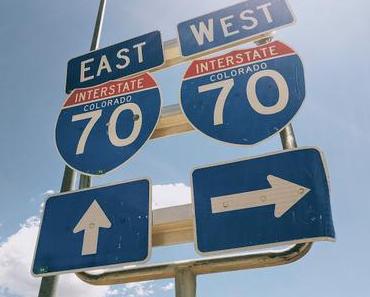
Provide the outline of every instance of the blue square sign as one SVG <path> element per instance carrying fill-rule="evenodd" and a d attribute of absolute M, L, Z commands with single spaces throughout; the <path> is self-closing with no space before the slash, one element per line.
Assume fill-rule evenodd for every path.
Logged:
<path fill-rule="evenodd" d="M 196 242 L 197 251 L 202 254 L 209 254 L 228 251 L 238 251 L 242 249 L 258 248 L 322 240 L 335 240 L 335 234 L 332 219 L 329 195 L 329 188 L 326 170 L 321 152 L 314 148 L 301 149 L 281 152 L 270 155 L 219 165 L 196 169 L 192 175 L 194 208 L 195 212 Z"/>
<path fill-rule="evenodd" d="M 267 1 L 257 0 L 248 0 L 202 16 L 189 20 L 183 22 L 178 25 L 178 33 L 181 50 L 183 56 L 191 56 L 214 48 L 218 48 L 231 43 L 241 40 L 246 40 L 286 26 L 294 23 L 295 19 L 286 0 L 271 0 Z"/>
<path fill-rule="evenodd" d="M 151 185 L 149 180 L 143 179 L 102 187 L 60 194 L 51 197 L 46 201 L 32 269 L 33 276 L 44 276 L 102 268 L 113 267 L 118 265 L 144 262 L 150 257 L 151 241 Z"/>
<path fill-rule="evenodd" d="M 143 72 L 161 66 L 164 62 L 164 56 L 161 35 L 160 31 L 154 31 L 114 45 L 93 51 L 81 56 L 72 59 L 68 62 L 66 86 L 66 92 L 69 93 L 76 89 L 91 87 L 113 80 Z"/>

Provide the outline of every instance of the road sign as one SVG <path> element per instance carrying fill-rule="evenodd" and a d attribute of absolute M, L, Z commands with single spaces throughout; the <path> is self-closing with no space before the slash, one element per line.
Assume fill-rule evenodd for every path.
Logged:
<path fill-rule="evenodd" d="M 65 102 L 57 122 L 56 131 L 56 139 L 57 147 L 62 157 L 69 166 L 88 175 L 99 175 L 104 174 L 118 167 L 134 155 L 145 143 L 150 137 L 159 119 L 161 104 L 160 93 L 156 83 L 150 74 L 146 73 L 135 77 L 113 81 L 91 88 L 79 89 L 72 92 Z"/>
<path fill-rule="evenodd" d="M 69 93 L 73 90 L 79 88 L 84 88 L 94 86 L 108 81 L 148 70 L 159 66 L 164 63 L 164 58 L 160 31 L 155 31 L 102 49 L 100 49 L 75 58 L 68 62 L 66 92 Z"/>
<path fill-rule="evenodd" d="M 185 74 L 181 89 L 181 106 L 187 118 L 194 127 L 212 138 L 230 143 L 246 145 L 253 145 L 269 137 L 284 128 L 292 119 L 302 105 L 305 95 L 305 89 L 303 65 L 298 55 L 290 47 L 278 41 L 257 47 L 235 51 L 224 55 L 203 60 L 194 60 Z"/>
<path fill-rule="evenodd" d="M 286 151 L 260 157 L 235 162 L 197 169 L 192 173 L 193 191 L 193 203 L 195 212 L 196 246 L 197 251 L 203 254 L 282 245 L 323 240 L 334 240 L 335 236 L 331 213 L 327 175 L 322 154 L 316 149 L 310 148 Z"/>
<path fill-rule="evenodd" d="M 131 264 L 145 261 L 150 257 L 152 220 L 151 215 L 151 184 L 149 180 L 144 179 L 107 186 L 60 194 L 52 196 L 46 201 L 33 264 L 32 273 L 36 276 L 44 276 L 102 268 L 112 267 L 119 264 Z"/>
<path fill-rule="evenodd" d="M 183 22 L 178 25 L 178 33 L 182 54 L 184 56 L 189 56 L 241 40 L 245 40 L 286 26 L 294 23 L 295 19 L 286 0 L 249 0 L 187 21 Z"/>

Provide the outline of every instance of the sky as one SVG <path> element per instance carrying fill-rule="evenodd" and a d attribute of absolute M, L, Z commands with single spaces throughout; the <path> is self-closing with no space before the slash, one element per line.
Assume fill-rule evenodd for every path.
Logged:
<path fill-rule="evenodd" d="M 367 282 L 370 275 L 370 261 L 366 256 L 370 240 L 369 200 L 368 194 L 369 134 L 370 120 L 369 113 L 370 43 L 366 40 L 370 34 L 369 1 L 314 0 L 308 1 L 289 0 L 298 21 L 295 25 L 278 31 L 275 38 L 287 43 L 298 52 L 304 63 L 307 93 L 304 105 L 292 122 L 300 146 L 317 146 L 325 153 L 329 168 L 332 210 L 337 237 L 337 243 L 316 243 L 310 253 L 297 263 L 281 267 L 218 274 L 198 277 L 198 296 L 285 296 L 363 296 L 370 294 Z M 0 111 L 0 160 L 2 167 L 0 176 L 0 297 L 21 297 L 36 296 L 40 280 L 32 277 L 29 272 L 38 229 L 42 205 L 48 195 L 59 191 L 64 168 L 64 164 L 57 151 L 54 141 L 55 124 L 63 102 L 67 61 L 89 51 L 98 4 L 97 0 L 40 1 L 1 0 L 0 5 Z M 192 132 L 183 135 L 150 141 L 125 165 L 103 177 L 93 179 L 93 185 L 99 185 L 150 176 L 154 185 L 153 196 L 155 207 L 190 203 L 190 174 L 193 168 L 281 150 L 280 140 L 277 135 L 253 147 L 243 147 L 219 143 L 197 132 Z M 105 47 L 159 29 L 164 40 L 175 38 L 177 23 L 238 2 L 229 0 L 180 1 L 108 0 L 100 47 Z M 77 297 L 83 295 L 95 297 L 124 296 L 175 296 L 173 280 L 129 284 L 124 286 L 96 287 L 84 284 L 71 273 L 60 278 L 57 296 Z M 161 87 L 163 106 L 178 103 L 181 80 L 187 63 L 153 74 Z M 151 263 L 196 258 L 193 244 L 154 249 Z"/>

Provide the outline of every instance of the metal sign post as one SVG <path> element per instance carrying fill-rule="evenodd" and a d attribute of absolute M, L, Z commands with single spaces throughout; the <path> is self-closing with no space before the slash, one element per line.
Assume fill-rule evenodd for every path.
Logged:
<path fill-rule="evenodd" d="M 96 20 L 92 41 L 90 50 L 94 50 L 97 49 L 100 39 L 101 32 L 104 15 L 106 4 L 106 0 L 100 0 L 100 3 Z M 48 277 L 43 277 L 41 283 L 39 291 L 38 297 L 53 297 L 55 296 L 58 279 L 58 276 L 50 276 Z M 61 192 L 66 192 L 72 190 L 74 185 L 76 174 L 72 169 L 67 166 L 65 166 L 64 174 L 61 188 Z M 87 177 L 85 181 L 80 179 L 80 189 L 81 185 L 86 187 L 90 186 L 90 177 Z"/>

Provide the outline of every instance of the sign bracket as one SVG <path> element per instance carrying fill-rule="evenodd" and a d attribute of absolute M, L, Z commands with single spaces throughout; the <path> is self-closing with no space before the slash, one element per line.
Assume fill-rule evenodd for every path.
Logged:
<path fill-rule="evenodd" d="M 147 266 L 97 274 L 91 274 L 84 272 L 75 274 L 83 281 L 93 285 L 109 285 L 169 278 L 176 278 L 176 297 L 196 297 L 196 276 L 198 275 L 255 268 L 270 267 L 292 263 L 304 257 L 312 247 L 312 243 L 301 243 L 284 250 L 225 257 L 216 257 Z M 225 49 L 253 41 L 260 45 L 272 40 L 269 32 L 260 36 L 240 41 L 190 57 L 183 57 L 177 39 L 173 39 L 164 43 L 165 62 L 162 66 L 155 68 L 151 72 L 160 70 Z M 194 130 L 183 114 L 178 104 L 162 108 L 162 115 L 156 129 L 151 138 L 154 139 L 186 132 Z M 90 50 L 97 50 L 99 41 L 104 14 L 106 0 L 100 0 L 100 3 Z M 57 281 L 58 277 L 43 277 L 38 297 L 51 297 L 55 296 Z M 290 124 L 280 132 L 281 141 L 284 149 L 291 149 L 297 146 L 292 126 Z M 75 172 L 66 166 L 62 186 L 61 192 L 69 191 L 73 189 L 75 176 Z M 80 175 L 79 188 L 88 188 L 91 184 L 91 177 L 84 175 Z M 165 230 L 176 225 L 177 221 L 170 221 L 163 225 Z M 192 223 L 184 218 L 183 223 L 188 229 L 193 228 Z M 171 242 L 158 240 L 158 246 Z M 186 238 L 181 242 L 190 242 L 192 238 Z M 162 212 L 159 210 L 154 212 L 154 217 Z M 153 235 L 155 236 L 156 223 L 154 224 Z"/>
<path fill-rule="evenodd" d="M 283 251 L 275 251 L 264 253 L 257 253 L 227 257 L 215 257 L 197 260 L 180 261 L 180 262 L 160 264 L 152 266 L 145 266 L 136 268 L 98 274 L 93 274 L 82 272 L 76 274 L 81 280 L 92 285 L 110 285 L 170 278 L 175 278 L 176 297 L 196 297 L 196 277 L 197 275 L 266 267 L 270 267 L 288 264 L 297 261 L 306 255 L 312 247 L 312 243 L 303 243 L 297 244 Z M 161 223 L 159 219 L 161 216 L 160 212 L 166 212 L 170 213 L 176 210 L 180 213 L 180 207 L 190 209 L 191 205 L 185 205 L 159 210 L 153 211 L 153 241 L 154 245 L 166 245 L 192 241 L 191 235 L 187 237 L 188 232 L 178 232 L 176 238 L 176 225 L 182 222 L 185 230 L 190 231 L 194 228 L 192 221 L 183 218 L 170 220 L 163 225 L 163 234 L 168 237 L 161 238 Z M 155 139 L 167 136 L 178 134 L 194 130 L 182 112 L 179 104 L 163 107 L 159 122 L 151 138 Z M 176 64 L 184 62 L 186 58 L 177 57 L 175 53 L 180 53 L 179 44 L 172 39 L 164 44 L 166 60 L 170 56 L 171 62 L 165 62 L 166 67 L 172 66 Z M 292 125 L 288 124 L 280 133 L 281 142 L 284 150 L 297 148 L 297 144 Z M 272 35 L 260 37 L 256 44 L 260 45 L 272 41 Z M 80 177 L 84 179 L 91 177 L 84 176 Z M 169 234 L 166 231 L 174 232 Z"/>
<path fill-rule="evenodd" d="M 311 248 L 312 243 L 302 243 L 281 251 L 273 251 L 262 253 L 257 253 L 227 257 L 214 257 L 196 260 L 182 261 L 171 263 L 160 264 L 152 266 L 147 266 L 124 270 L 119 271 L 107 272 L 100 274 L 91 274 L 84 272 L 75 274 L 85 282 L 92 285 L 112 285 L 161 279 L 174 278 L 180 282 L 185 278 L 183 270 L 192 272 L 195 276 L 200 275 L 248 269 L 268 267 L 278 266 L 288 264 L 297 261 L 306 255 Z M 196 296 L 194 295 L 177 295 L 175 296 Z M 177 283 L 176 287 L 181 287 Z"/>

